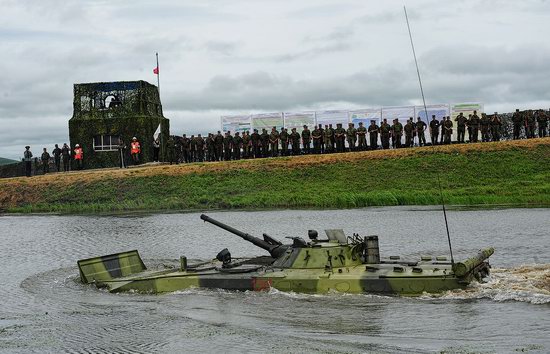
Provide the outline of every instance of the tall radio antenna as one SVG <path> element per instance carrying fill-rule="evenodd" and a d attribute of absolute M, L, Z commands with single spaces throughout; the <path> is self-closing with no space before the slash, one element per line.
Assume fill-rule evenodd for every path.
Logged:
<path fill-rule="evenodd" d="M 404 11 L 408 30 L 412 51 L 414 58 L 422 98 L 427 125 L 429 128 L 429 123 L 428 114 L 425 97 L 422 84 L 421 77 L 419 69 L 414 45 L 411 31 L 408 17 L 407 13 L 406 6 L 404 6 Z M 447 219 L 445 203 L 442 191 L 440 175 L 439 172 L 436 174 L 437 178 L 438 186 L 441 204 L 445 223 L 446 231 L 450 253 L 451 263 L 454 267 L 454 261 L 451 242 L 449 228 Z M 432 141 L 432 148 L 435 153 L 435 147 L 433 137 L 430 132 L 430 136 Z"/>

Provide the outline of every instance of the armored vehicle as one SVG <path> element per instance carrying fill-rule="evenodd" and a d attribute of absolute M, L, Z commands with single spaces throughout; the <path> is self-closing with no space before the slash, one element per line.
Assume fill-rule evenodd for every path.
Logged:
<path fill-rule="evenodd" d="M 284 244 L 265 233 L 261 239 L 235 229 L 203 214 L 200 219 L 218 226 L 265 250 L 270 254 L 251 258 L 232 258 L 228 249 L 224 249 L 211 261 L 190 263 L 185 256 L 181 256 L 179 267 L 152 271 L 147 270 L 137 250 L 78 261 L 81 282 L 107 288 L 111 292 L 134 291 L 148 293 L 162 293 L 197 287 L 246 291 L 251 290 L 258 291 L 271 289 L 307 293 L 325 293 L 333 291 L 348 293 L 373 293 L 407 295 L 419 295 L 423 293 L 438 293 L 453 289 L 464 288 L 474 280 L 480 280 L 488 275 L 490 266 L 487 260 L 495 251 L 491 248 L 480 250 L 478 254 L 461 262 L 450 262 L 444 257 L 423 256 L 418 260 L 406 260 L 396 256 L 381 258 L 379 253 L 378 236 L 363 237 L 356 234 L 347 237 L 342 230 L 325 230 L 326 238 L 321 239 L 315 230 L 308 230 L 309 242 L 299 237 L 292 237 L 292 244 Z"/>

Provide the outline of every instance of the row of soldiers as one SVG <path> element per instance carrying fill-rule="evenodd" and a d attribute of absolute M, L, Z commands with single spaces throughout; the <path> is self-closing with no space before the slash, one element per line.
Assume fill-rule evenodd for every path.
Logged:
<path fill-rule="evenodd" d="M 394 119 L 391 126 L 385 118 L 379 126 L 374 119 L 367 128 L 360 121 L 357 128 L 350 122 L 346 130 L 340 123 L 334 129 L 331 123 L 324 126 L 320 124 L 311 131 L 306 124 L 300 134 L 294 127 L 289 133 L 288 128 L 272 128 L 270 134 L 263 128 L 261 133 L 255 128 L 251 134 L 248 131 L 222 134 L 219 130 L 216 135 L 211 133 L 204 137 L 200 134 L 187 137 L 185 133 L 181 138 L 171 137 L 168 142 L 168 161 L 195 162 L 229 160 L 237 160 L 243 158 L 256 158 L 307 154 L 336 153 L 350 151 L 377 150 L 379 138 L 382 149 L 411 147 L 417 144 L 421 146 L 426 145 L 426 135 L 429 134 L 433 144 L 450 144 L 456 122 L 457 143 L 465 143 L 465 133 L 468 132 L 468 142 L 478 142 L 480 132 L 482 142 L 500 140 L 503 123 L 498 113 L 489 116 L 484 113 L 479 117 L 476 111 L 466 117 L 461 113 L 452 121 L 449 115 L 438 120 L 434 114 L 428 126 L 419 116 L 416 122 L 411 118 L 403 125 L 398 119 Z M 534 137 L 534 126 L 531 121 L 538 122 L 540 137 L 546 136 L 548 113 L 541 110 L 531 114 L 517 111 L 514 115 L 514 138 L 519 138 L 521 129 L 525 126 L 526 138 Z M 521 116 L 521 124 L 516 124 L 519 120 Z"/>

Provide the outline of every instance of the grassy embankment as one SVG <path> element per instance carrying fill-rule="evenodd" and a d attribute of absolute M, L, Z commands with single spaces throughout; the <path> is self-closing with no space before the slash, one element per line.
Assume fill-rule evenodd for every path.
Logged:
<path fill-rule="evenodd" d="M 446 146 L 437 147 L 435 154 L 431 148 L 421 148 L 315 156 L 309 156 L 182 165 L 169 165 L 146 166 L 124 170 L 116 169 L 76 172 L 24 178 L 0 179 L 0 210 L 7 212 L 103 212 L 125 210 L 166 210 L 170 209 L 191 210 L 244 208 L 346 208 L 391 205 L 432 205 L 440 203 L 436 174 L 440 174 L 446 203 L 457 205 L 517 205 L 550 206 L 550 138 L 524 141 Z"/>

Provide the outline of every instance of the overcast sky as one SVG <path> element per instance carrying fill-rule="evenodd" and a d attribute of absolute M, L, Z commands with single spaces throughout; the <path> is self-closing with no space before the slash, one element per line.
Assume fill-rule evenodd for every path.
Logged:
<path fill-rule="evenodd" d="M 155 51 L 160 53 L 161 95 L 165 116 L 171 120 L 172 134 L 202 133 L 219 129 L 219 115 L 299 110 L 371 108 L 419 103 L 419 90 L 402 5 L 407 5 L 425 91 L 427 103 L 484 102 L 486 111 L 511 111 L 516 108 L 550 108 L 550 1 L 538 0 L 506 1 L 449 1 L 433 0 L 395 1 L 346 0 L 278 1 L 247 0 L 153 1 L 0 0 L 0 157 L 19 159 L 28 143 L 37 154 L 43 147 L 52 148 L 54 143 L 68 142 L 68 120 L 72 114 L 73 83 L 126 80 L 145 80 L 154 84 Z"/>

